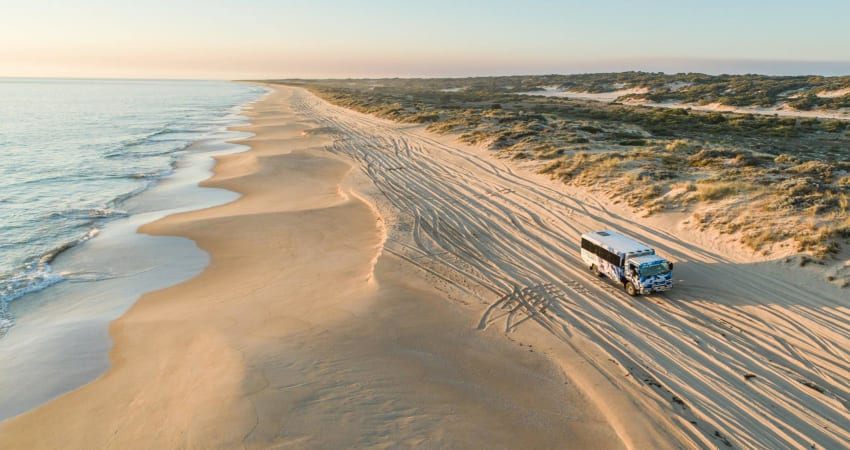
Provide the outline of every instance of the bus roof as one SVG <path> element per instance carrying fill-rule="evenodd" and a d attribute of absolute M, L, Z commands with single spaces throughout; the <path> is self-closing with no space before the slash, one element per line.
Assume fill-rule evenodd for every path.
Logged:
<path fill-rule="evenodd" d="M 626 254 L 647 251 L 652 251 L 652 249 L 646 245 L 613 231 L 607 230 L 602 231 L 597 231 L 583 234 L 582 238 L 594 243 L 616 253 Z"/>

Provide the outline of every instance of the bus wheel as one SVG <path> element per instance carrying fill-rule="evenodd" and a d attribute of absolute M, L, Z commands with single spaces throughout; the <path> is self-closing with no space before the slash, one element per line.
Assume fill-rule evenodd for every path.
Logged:
<path fill-rule="evenodd" d="M 597 277 L 601 277 L 602 275 L 598 268 L 594 263 L 592 266 L 591 264 L 591 270 Z"/>
<path fill-rule="evenodd" d="M 625 285 L 625 289 L 627 293 L 631 296 L 635 296 L 637 295 L 637 291 L 634 285 L 630 282 L 626 282 Z"/>

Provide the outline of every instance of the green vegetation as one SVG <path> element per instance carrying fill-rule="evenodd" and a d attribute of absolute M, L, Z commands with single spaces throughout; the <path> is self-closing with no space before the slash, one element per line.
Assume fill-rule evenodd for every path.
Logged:
<path fill-rule="evenodd" d="M 413 93 L 428 92 L 442 92 L 448 96 L 502 93 L 513 93 L 539 91 L 545 88 L 557 88 L 562 90 L 594 93 L 613 92 L 625 89 L 643 89 L 647 92 L 622 96 L 619 100 L 644 100 L 654 102 L 677 102 L 703 105 L 713 103 L 739 107 L 769 107 L 784 104 L 802 110 L 850 108 L 850 92 L 840 93 L 850 87 L 850 77 L 741 75 L 722 75 L 716 76 L 694 73 L 670 74 L 637 72 L 567 75 L 484 77 L 459 79 L 393 80 L 357 80 L 371 82 L 376 91 L 397 88 L 406 85 Z"/>
<path fill-rule="evenodd" d="M 821 256 L 838 250 L 838 243 L 850 238 L 850 123 L 844 121 L 710 112 L 522 95 L 518 93 L 550 86 L 595 92 L 632 87 L 647 87 L 653 101 L 665 101 L 675 94 L 678 101 L 718 102 L 742 106 L 762 106 L 773 103 L 791 90 L 809 89 L 806 98 L 815 108 L 842 97 L 820 97 L 815 94 L 850 87 L 850 78 L 737 76 L 710 77 L 698 74 L 669 75 L 633 73 L 616 74 L 442 79 L 324 80 L 283 80 L 279 82 L 304 86 L 332 103 L 401 122 L 425 124 L 433 133 L 456 133 L 463 142 L 486 146 L 502 157 L 521 161 L 565 182 L 600 190 L 650 214 L 666 210 L 685 211 L 701 203 L 708 212 L 695 216 L 694 226 L 739 234 L 741 241 L 757 250 L 772 251 L 779 245 L 794 245 L 796 249 Z"/>
<path fill-rule="evenodd" d="M 832 92 L 839 91 L 850 87 L 850 77 L 793 76 L 785 77 L 758 75 L 731 75 L 711 76 L 699 74 L 684 74 L 670 75 L 633 72 L 620 75 L 621 83 L 628 87 L 643 87 L 649 91 L 644 94 L 630 94 L 622 99 L 642 99 L 659 103 L 672 101 L 676 102 L 700 104 L 717 103 L 730 106 L 747 107 L 771 107 L 786 103 L 795 109 L 801 110 L 850 108 L 850 93 L 836 97 L 821 96 Z M 604 88 L 605 75 L 613 74 L 603 74 L 601 80 L 596 78 L 592 88 L 597 89 Z M 611 91 L 614 84 L 609 82 L 607 91 Z M 582 88 L 580 84 L 572 88 Z"/>

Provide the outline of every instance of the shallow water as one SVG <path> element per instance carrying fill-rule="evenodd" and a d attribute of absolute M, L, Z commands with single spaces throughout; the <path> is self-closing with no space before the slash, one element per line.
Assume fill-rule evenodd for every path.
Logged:
<path fill-rule="evenodd" d="M 163 177 L 149 179 L 131 195 L 120 193 L 117 199 L 106 200 L 122 211 L 120 215 L 98 216 L 78 227 L 88 238 L 79 239 L 73 234 L 74 243 L 85 242 L 81 245 L 59 246 L 48 251 L 48 257 L 35 255 L 43 263 L 38 269 L 63 282 L 33 284 L 33 292 L 8 291 L 18 293 L 17 300 L 9 302 L 5 310 L 8 324 L 15 322 L 0 340 L 0 421 L 10 418 L 94 380 L 108 369 L 110 347 L 109 324 L 124 313 L 145 293 L 177 284 L 199 274 L 209 262 L 208 256 L 189 239 L 165 236 L 150 236 L 137 233 L 137 227 L 171 214 L 219 205 L 238 199 L 238 194 L 226 190 L 199 187 L 198 183 L 212 175 L 213 156 L 246 150 L 247 146 L 226 142 L 250 134 L 225 130 L 225 127 L 241 124 L 244 103 L 236 106 L 225 105 L 210 116 L 207 129 L 200 126 L 194 135 L 196 142 L 184 144 L 171 154 Z M 258 99 L 265 90 L 252 88 L 248 100 Z M 142 158 L 129 158 L 145 162 L 152 168 L 154 162 Z"/>
<path fill-rule="evenodd" d="M 7 304 L 63 280 L 89 280 L 93 274 L 55 271 L 51 263 L 58 254 L 98 234 L 105 223 L 128 215 L 126 202 L 173 172 L 176 163 L 191 143 L 208 137 L 235 121 L 239 106 L 258 97 L 264 90 L 257 87 L 225 82 L 191 81 L 0 79 L 0 338 L 15 323 Z"/>

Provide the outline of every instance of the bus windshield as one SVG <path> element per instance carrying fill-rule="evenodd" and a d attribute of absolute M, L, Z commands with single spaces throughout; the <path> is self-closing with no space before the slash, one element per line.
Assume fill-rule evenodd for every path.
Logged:
<path fill-rule="evenodd" d="M 640 275 L 645 276 L 652 276 L 662 274 L 670 271 L 669 263 L 665 261 L 666 262 L 662 262 L 650 265 L 640 267 L 639 270 Z"/>

